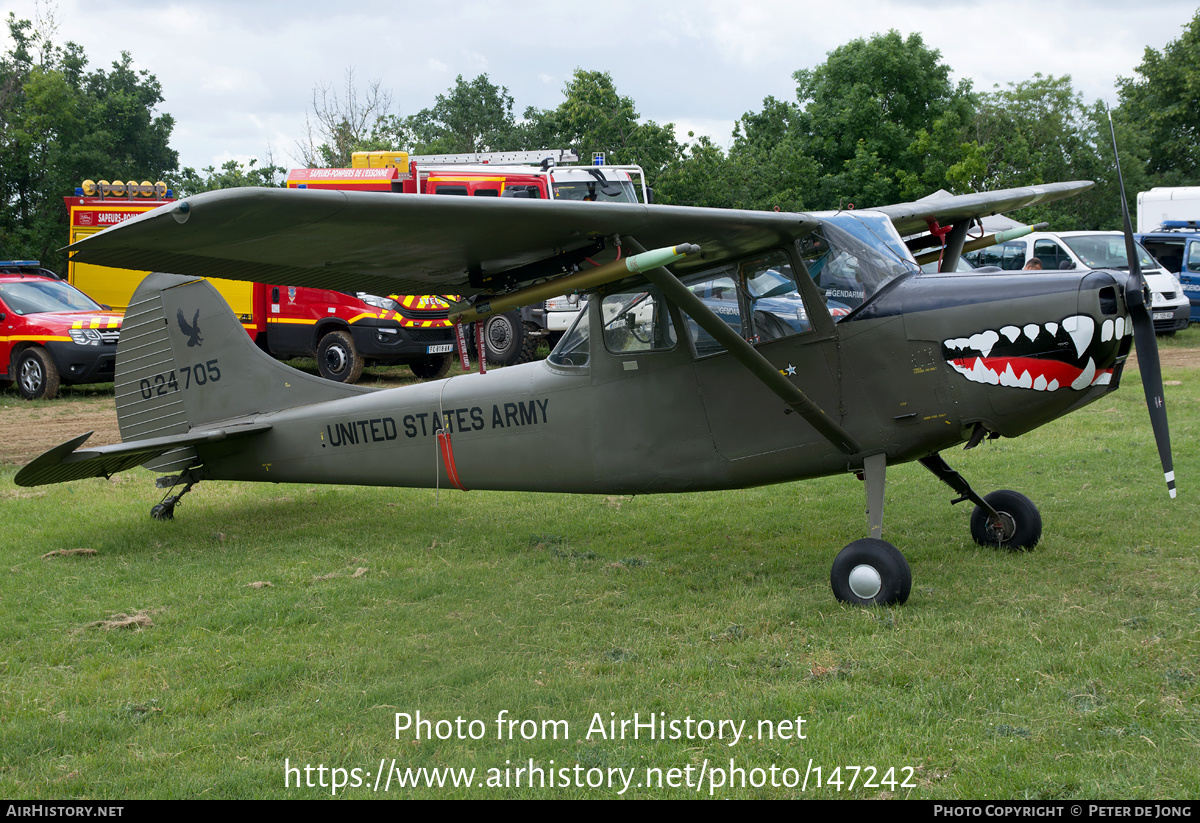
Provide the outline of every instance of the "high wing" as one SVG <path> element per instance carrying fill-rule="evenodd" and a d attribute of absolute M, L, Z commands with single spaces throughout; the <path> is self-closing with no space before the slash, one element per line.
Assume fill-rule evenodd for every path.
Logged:
<path fill-rule="evenodd" d="M 477 294 L 487 290 L 471 280 L 553 258 L 560 253 L 589 248 L 600 238 L 633 237 L 647 249 L 693 242 L 703 248 L 703 265 L 767 249 L 809 233 L 818 225 L 812 217 L 799 214 L 661 206 L 318 190 L 239 188 L 200 194 L 146 213 L 70 246 L 78 262 L 173 273 L 335 289 L 344 292 Z"/>
<path fill-rule="evenodd" d="M 946 197 L 878 207 L 871 209 L 888 215 L 902 236 L 927 231 L 929 220 L 935 220 L 944 226 L 966 219 L 984 217 L 1078 194 L 1091 188 L 1094 184 L 1090 181 L 1076 181 Z"/>
<path fill-rule="evenodd" d="M 769 249 L 806 235 L 819 225 L 819 215 L 653 205 L 290 189 L 237 188 L 199 194 L 135 217 L 68 247 L 77 262 L 181 274 L 325 288 L 345 292 L 482 294 L 500 290 L 490 278 L 576 252 L 579 260 L 600 240 L 629 237 L 645 249 L 685 243 L 698 244 L 703 252 L 673 265 L 680 274 Z M 930 219 L 946 225 L 1076 194 L 1091 187 L 1091 182 L 1074 182 L 979 193 L 880 207 L 903 235 L 926 230 Z M 552 265 L 535 276 L 552 278 L 564 267 Z"/>

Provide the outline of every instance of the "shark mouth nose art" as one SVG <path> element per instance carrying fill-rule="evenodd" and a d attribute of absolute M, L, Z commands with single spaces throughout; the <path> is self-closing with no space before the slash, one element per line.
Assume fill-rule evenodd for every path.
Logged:
<path fill-rule="evenodd" d="M 942 356 L 955 370 L 972 382 L 1039 391 L 1055 391 L 1065 386 L 1081 391 L 1093 385 L 1110 384 L 1120 339 L 1132 333 L 1132 324 L 1123 316 L 1107 319 L 1098 325 L 1091 316 L 1079 314 L 1067 317 L 1060 322 L 1032 323 L 1023 326 L 1007 325 L 997 330 L 987 330 L 965 337 L 946 339 L 942 345 Z"/>

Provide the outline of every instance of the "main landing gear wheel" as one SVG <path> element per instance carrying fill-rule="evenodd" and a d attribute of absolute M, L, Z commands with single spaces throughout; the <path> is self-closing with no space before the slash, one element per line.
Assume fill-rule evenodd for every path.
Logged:
<path fill-rule="evenodd" d="M 318 370 L 323 378 L 339 382 L 354 384 L 361 376 L 364 365 L 364 358 L 357 352 L 351 335 L 345 331 L 334 331 L 325 335 L 319 343 L 316 355 Z"/>
<path fill-rule="evenodd" d="M 979 506 L 975 507 L 970 520 L 970 531 L 975 541 L 981 545 L 1017 551 L 1032 549 L 1039 541 L 1042 529 L 1040 513 L 1031 500 L 1023 494 L 1009 490 L 999 490 L 985 496 L 984 500 L 1001 515 L 1002 527 L 992 523 L 987 513 Z"/>
<path fill-rule="evenodd" d="M 837 556 L 831 569 L 831 585 L 834 595 L 839 601 L 861 606 L 876 605 L 899 605 L 904 603 L 910 594 L 912 579 L 910 567 L 901 553 L 891 544 L 883 540 L 874 538 L 864 538 L 849 544 Z"/>

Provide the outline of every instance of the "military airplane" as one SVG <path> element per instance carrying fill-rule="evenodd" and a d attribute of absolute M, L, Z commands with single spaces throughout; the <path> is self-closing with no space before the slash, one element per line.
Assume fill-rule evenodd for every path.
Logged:
<path fill-rule="evenodd" d="M 1171 497 L 1174 491 L 1156 346 L 1136 254 L 1132 271 L 952 272 L 979 217 L 1075 194 L 1090 182 L 1055 184 L 858 210 L 801 214 L 616 203 L 611 204 L 315 190 L 237 189 L 198 194 L 139 216 L 72 246 L 78 261 L 156 271 L 140 285 L 127 312 L 117 352 L 116 406 L 123 443 L 81 450 L 88 433 L 48 451 L 19 471 L 15 482 L 26 486 L 108 475 L 140 465 L 165 474 L 158 486 L 174 491 L 151 514 L 168 519 L 182 494 L 207 479 L 582 493 L 639 494 L 740 488 L 837 474 L 864 479 L 869 535 L 843 548 L 832 565 L 831 586 L 837 599 L 858 605 L 904 603 L 912 583 L 904 555 L 882 538 L 885 471 L 888 464 L 917 460 L 974 507 L 969 531 L 980 544 L 1024 550 L 1037 544 L 1043 525 L 1036 505 L 1014 490 L 981 495 L 940 456 L 951 447 L 1022 434 L 1116 390 L 1134 338 Z M 210 276 L 378 293 L 456 293 L 473 299 L 454 308 L 450 317 L 466 323 L 513 305 L 567 292 L 587 295 L 585 310 L 544 361 L 385 391 L 327 382 L 277 363 L 254 346 L 220 296 L 201 276 Z M 912 252 L 936 244 L 941 250 L 940 272 L 922 274 Z"/>

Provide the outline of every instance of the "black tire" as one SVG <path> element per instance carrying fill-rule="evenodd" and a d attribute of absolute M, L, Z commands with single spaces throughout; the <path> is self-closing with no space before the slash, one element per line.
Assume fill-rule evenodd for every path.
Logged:
<path fill-rule="evenodd" d="M 541 338 L 535 335 L 539 328 L 534 323 L 526 322 L 524 324 L 525 333 L 522 348 L 521 358 L 517 362 L 522 363 L 531 362 L 538 359 L 538 349 Z"/>
<path fill-rule="evenodd" d="M 435 355 L 416 361 L 407 364 L 416 377 L 427 380 L 444 378 L 449 372 L 451 367 L 451 357 L 447 355 Z"/>
<path fill-rule="evenodd" d="M 891 543 L 875 538 L 864 538 L 851 543 L 838 554 L 832 566 L 830 582 L 834 595 L 839 601 L 861 606 L 880 605 L 886 606 L 904 604 L 910 593 L 912 580 L 910 567 L 901 553 Z"/>
<path fill-rule="evenodd" d="M 526 330 L 520 316 L 519 309 L 501 314 L 492 315 L 484 320 L 483 329 L 485 351 L 488 364 L 494 366 L 505 366 L 519 363 L 524 353 Z"/>
<path fill-rule="evenodd" d="M 17 359 L 16 374 L 16 382 L 19 393 L 27 400 L 44 399 L 52 399 L 56 397 L 60 387 L 60 376 L 52 357 L 42 347 L 34 346 L 24 350 Z"/>
<path fill-rule="evenodd" d="M 321 338 L 316 355 L 318 369 L 321 376 L 332 381 L 353 384 L 361 377 L 364 365 L 364 358 L 357 352 L 351 336 L 348 332 L 339 330 L 330 332 Z"/>
<path fill-rule="evenodd" d="M 1043 529 L 1039 510 L 1027 496 L 1011 490 L 998 490 L 985 496 L 986 502 L 998 511 L 1005 520 L 1005 528 L 1001 531 L 993 527 L 986 512 L 976 505 L 970 520 L 970 530 L 973 538 L 980 545 L 1016 551 L 1032 550 L 1037 544 Z"/>

